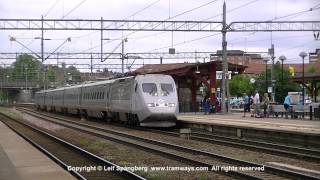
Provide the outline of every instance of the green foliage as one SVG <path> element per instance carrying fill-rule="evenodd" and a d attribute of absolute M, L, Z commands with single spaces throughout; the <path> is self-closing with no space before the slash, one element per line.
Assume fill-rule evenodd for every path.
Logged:
<path fill-rule="evenodd" d="M 318 70 L 317 69 L 314 65 L 313 65 L 311 66 L 307 69 L 308 74 L 309 73 L 316 73 L 320 71 Z"/>
<path fill-rule="evenodd" d="M 55 82 L 56 81 L 57 71 L 57 67 L 49 67 L 47 73 L 47 77 L 49 82 Z"/>
<path fill-rule="evenodd" d="M 39 72 L 41 66 L 41 62 L 31 55 L 25 54 L 21 55 L 19 55 L 16 60 L 17 61 L 13 63 L 13 67 L 10 74 L 12 74 L 10 76 L 12 80 L 22 80 L 26 78 L 29 80 L 38 80 L 39 76 L 38 72 Z"/>
<path fill-rule="evenodd" d="M 301 89 L 298 84 L 293 82 L 289 80 L 290 76 L 290 72 L 284 69 L 283 74 L 283 80 L 282 77 L 282 72 L 281 65 L 279 64 L 275 64 L 274 68 L 275 82 L 275 87 L 274 85 L 275 91 L 275 101 L 281 103 L 282 103 L 284 99 L 288 92 L 294 92 L 301 91 Z M 255 89 L 256 89 L 261 93 L 267 92 L 266 91 L 265 82 L 266 72 L 263 72 L 263 73 L 259 75 L 257 79 L 258 83 L 255 84 Z M 270 81 L 271 76 L 271 72 L 269 69 L 267 72 L 268 82 L 268 86 L 271 86 Z"/>
<path fill-rule="evenodd" d="M 254 90 L 253 86 L 250 82 L 250 78 L 249 76 L 240 74 L 241 75 L 237 75 L 233 76 L 231 80 L 229 81 L 230 93 L 233 96 L 238 96 L 238 97 L 243 95 L 243 93 L 245 93 L 249 94 Z"/>

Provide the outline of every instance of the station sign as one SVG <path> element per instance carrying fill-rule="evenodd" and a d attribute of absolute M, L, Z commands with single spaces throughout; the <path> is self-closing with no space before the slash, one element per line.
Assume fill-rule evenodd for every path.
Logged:
<path fill-rule="evenodd" d="M 222 78 L 222 71 L 216 71 L 216 79 L 219 80 L 217 79 L 221 80 Z M 226 77 L 229 79 L 231 79 L 231 73 L 233 72 L 229 71 L 228 72 Z"/>

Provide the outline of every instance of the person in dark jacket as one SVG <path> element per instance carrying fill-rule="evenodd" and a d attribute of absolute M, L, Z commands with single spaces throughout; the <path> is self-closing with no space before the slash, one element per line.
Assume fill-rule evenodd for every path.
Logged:
<path fill-rule="evenodd" d="M 246 113 L 246 112 L 250 112 L 250 99 L 246 93 L 245 92 L 243 97 L 244 105 L 244 112 L 243 117 L 245 117 Z"/>
<path fill-rule="evenodd" d="M 208 99 L 205 99 L 203 105 L 205 114 L 209 114 L 210 112 L 210 98 L 206 98 Z"/>

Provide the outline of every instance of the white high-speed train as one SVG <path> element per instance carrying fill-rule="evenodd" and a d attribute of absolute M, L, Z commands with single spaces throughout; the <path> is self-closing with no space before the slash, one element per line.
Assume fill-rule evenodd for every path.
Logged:
<path fill-rule="evenodd" d="M 90 117 L 97 117 L 119 121 L 127 122 L 128 124 L 144 126 L 145 127 L 170 127 L 175 126 L 177 118 L 176 116 L 178 112 L 178 101 L 175 83 L 172 77 L 168 75 L 156 74 L 146 74 L 110 80 L 55 89 L 36 92 L 35 99 L 37 109 L 83 115 Z"/>

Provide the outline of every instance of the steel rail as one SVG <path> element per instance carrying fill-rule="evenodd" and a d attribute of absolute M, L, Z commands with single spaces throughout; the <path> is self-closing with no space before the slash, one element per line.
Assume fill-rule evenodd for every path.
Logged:
<path fill-rule="evenodd" d="M 104 138 L 110 139 L 117 142 L 128 145 L 132 145 L 139 148 L 143 149 L 147 149 L 159 153 L 161 153 L 174 158 L 178 158 L 177 155 L 165 153 L 165 152 L 153 149 L 147 146 L 137 145 L 139 144 L 133 144 L 129 142 L 121 140 L 101 134 L 102 133 L 91 132 L 75 126 L 76 125 L 84 127 L 119 136 L 132 139 L 143 142 L 156 145 L 173 149 L 180 151 L 187 152 L 187 153 L 201 155 L 206 156 L 226 162 L 230 164 L 234 164 L 243 166 L 256 167 L 265 167 L 265 172 L 268 173 L 275 174 L 288 177 L 314 179 L 318 179 L 312 175 L 302 173 L 275 167 L 255 163 L 241 160 L 224 156 L 209 152 L 181 146 L 164 142 L 151 139 L 144 138 L 113 130 L 108 129 L 95 126 L 84 123 L 72 121 L 64 118 L 54 117 L 50 117 L 49 115 L 41 115 L 29 112 L 25 112 L 33 116 L 44 119 L 43 116 L 51 118 L 51 119 L 45 118 L 45 120 L 64 126 L 97 136 Z M 236 172 L 231 172 L 233 176 L 252 179 L 260 179 L 254 176 L 242 173 Z M 183 157 L 179 159 L 184 159 L 184 161 L 191 162 L 194 164 L 200 164 L 204 162 L 198 162 L 192 159 L 187 159 Z M 201 165 L 211 167 L 214 165 L 205 163 Z M 58 122 L 52 119 L 54 119 L 68 123 L 69 124 Z"/>
<path fill-rule="evenodd" d="M 24 122 L 15 119 L 5 114 L 1 113 L 0 114 L 1 115 L 22 125 L 29 128 L 34 131 L 51 139 L 58 143 L 63 145 L 68 148 L 84 156 L 89 158 L 94 161 L 98 163 L 100 163 L 109 167 L 113 166 L 120 169 L 121 167 L 94 154 L 81 148 L 66 141 L 51 134 Z M 66 170 L 68 170 L 68 165 L 65 163 L 60 159 L 51 153 L 31 139 L 26 136 L 22 133 L 14 129 L 14 127 L 10 125 L 6 122 L 0 118 L 0 122 L 1 121 L 5 124 L 11 129 L 29 142 L 56 162 L 62 167 Z M 126 178 L 131 179 L 140 180 L 144 180 L 146 179 L 132 172 L 125 169 L 122 170 L 124 171 L 114 171 L 114 173 L 118 174 Z M 80 179 L 86 179 L 86 178 L 77 172 L 72 170 L 71 169 L 71 174 Z"/>

